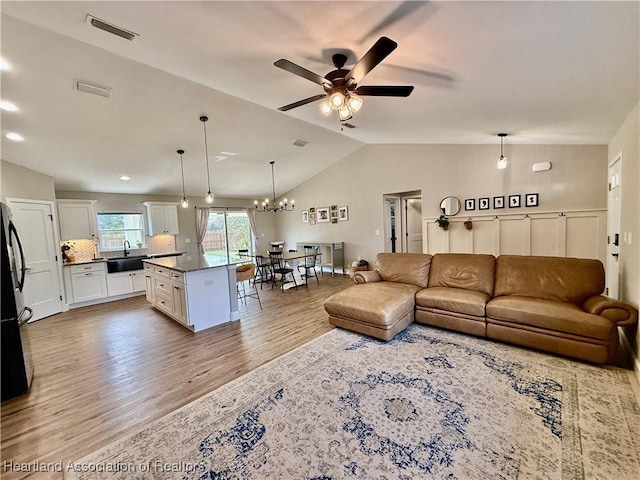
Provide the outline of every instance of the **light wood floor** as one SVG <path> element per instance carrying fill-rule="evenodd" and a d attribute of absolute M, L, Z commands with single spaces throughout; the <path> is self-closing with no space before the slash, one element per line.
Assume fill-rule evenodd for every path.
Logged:
<path fill-rule="evenodd" d="M 247 299 L 247 305 L 240 308 L 242 320 L 193 334 L 150 306 L 143 296 L 74 310 L 45 319 L 30 325 L 35 367 L 34 383 L 28 394 L 4 403 L 1 409 L 1 456 L 0 477 L 5 478 L 26 478 L 28 474 L 3 472 L 4 462 L 55 462 L 75 460 L 165 415 L 261 365 L 331 330 L 322 304 L 328 296 L 352 284 L 348 277 L 323 275 L 319 286 L 312 281 L 307 288 L 282 292 L 266 287 L 260 291 L 263 307 L 261 311 L 256 300 Z M 59 474 L 37 474 L 28 478 L 62 478 Z M 614 364 L 628 368 L 624 360 L 617 359 Z"/>
<path fill-rule="evenodd" d="M 75 460 L 144 425 L 165 415 L 261 365 L 331 330 L 322 304 L 328 296 L 352 284 L 349 277 L 323 275 L 318 286 L 313 279 L 309 286 L 283 292 L 266 286 L 260 291 L 263 308 L 261 312 L 256 300 L 249 298 L 240 308 L 241 320 L 193 334 L 156 310 L 142 296 L 73 310 L 30 324 L 35 370 L 34 380 L 29 393 L 4 403 L 1 410 L 1 477 L 6 478 L 26 478 L 26 474 L 4 472 L 5 462 L 54 462 Z M 61 478 L 57 475 L 39 474 L 28 478 Z"/>

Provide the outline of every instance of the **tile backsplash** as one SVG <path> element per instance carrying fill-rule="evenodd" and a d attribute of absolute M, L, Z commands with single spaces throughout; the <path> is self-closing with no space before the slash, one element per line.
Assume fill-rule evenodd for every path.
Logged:
<path fill-rule="evenodd" d="M 72 248 L 67 251 L 67 255 L 73 255 L 73 261 L 78 262 L 91 261 L 95 256 L 107 258 L 121 257 L 123 254 L 123 250 L 99 252 L 96 249 L 97 246 L 95 241 L 86 239 L 80 239 L 78 240 L 70 240 L 60 243 L 60 246 L 67 244 Z M 133 248 L 131 251 L 133 255 L 139 255 L 176 252 L 175 235 L 156 235 L 156 236 L 146 236 L 146 247 L 141 249 Z"/>

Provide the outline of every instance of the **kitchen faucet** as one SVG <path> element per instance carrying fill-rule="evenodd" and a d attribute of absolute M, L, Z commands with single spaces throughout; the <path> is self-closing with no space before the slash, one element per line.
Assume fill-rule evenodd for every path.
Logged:
<path fill-rule="evenodd" d="M 127 249 L 127 245 L 130 249 L 131 248 L 130 244 L 128 240 L 125 240 L 123 245 L 124 249 L 124 256 L 126 257 L 130 253 Z"/>

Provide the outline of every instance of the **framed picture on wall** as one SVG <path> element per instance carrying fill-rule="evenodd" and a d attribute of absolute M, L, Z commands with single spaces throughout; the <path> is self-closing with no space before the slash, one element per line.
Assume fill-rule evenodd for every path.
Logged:
<path fill-rule="evenodd" d="M 519 208 L 521 205 L 521 196 L 519 195 L 509 195 L 509 208 Z"/>
<path fill-rule="evenodd" d="M 538 193 L 529 193 L 531 194 L 526 194 L 525 199 L 525 206 L 528 207 L 537 207 L 538 205 Z"/>
<path fill-rule="evenodd" d="M 465 211 L 470 211 L 475 210 L 475 199 L 465 199 Z"/>
<path fill-rule="evenodd" d="M 489 208 L 489 197 L 482 197 L 484 198 L 479 198 L 479 210 L 488 210 Z"/>
<path fill-rule="evenodd" d="M 320 207 L 316 209 L 317 221 L 319 223 L 328 223 L 330 222 L 330 218 L 329 207 Z"/>
<path fill-rule="evenodd" d="M 338 215 L 339 221 L 348 221 L 348 207 L 346 206 L 340 206 L 338 210 Z"/>
<path fill-rule="evenodd" d="M 316 223 L 316 214 L 315 212 L 313 213 L 309 213 L 309 224 L 311 225 L 315 225 Z"/>
<path fill-rule="evenodd" d="M 495 196 L 497 197 L 493 197 L 493 208 L 496 209 L 500 209 L 504 208 L 504 203 L 505 197 L 503 196 Z"/>
<path fill-rule="evenodd" d="M 330 208 L 330 216 L 332 223 L 337 223 L 338 219 L 338 206 L 336 205 L 331 205 Z M 335 218 L 335 222 L 333 221 Z"/>
<path fill-rule="evenodd" d="M 309 211 L 307 210 L 303 211 L 302 212 L 302 222 L 304 223 L 308 223 L 309 221 Z"/>

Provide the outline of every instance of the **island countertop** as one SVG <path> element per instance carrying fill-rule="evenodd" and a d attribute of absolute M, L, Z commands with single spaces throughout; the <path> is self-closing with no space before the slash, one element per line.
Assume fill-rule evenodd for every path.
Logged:
<path fill-rule="evenodd" d="M 246 258 L 231 257 L 228 259 L 224 256 L 206 253 L 192 253 L 188 252 L 178 257 L 170 257 L 143 259 L 143 262 L 146 263 L 171 269 L 183 272 L 188 272 L 229 266 L 247 262 Z"/>

